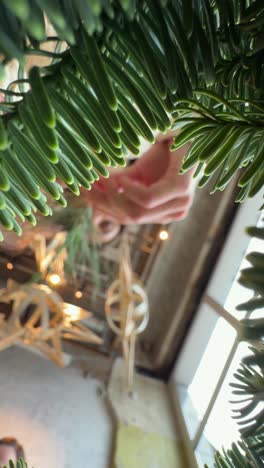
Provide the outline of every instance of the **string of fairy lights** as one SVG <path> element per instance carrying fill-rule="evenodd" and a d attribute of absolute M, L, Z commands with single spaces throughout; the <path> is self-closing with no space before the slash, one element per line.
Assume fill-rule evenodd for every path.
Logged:
<path fill-rule="evenodd" d="M 50 285 L 51 286 L 58 286 L 62 283 L 62 279 L 60 275 L 56 273 L 51 273 L 47 279 L 47 281 Z M 170 238 L 170 233 L 169 229 L 165 228 L 162 228 L 158 233 L 158 237 L 160 241 L 164 242 L 169 240 Z M 10 271 L 14 269 L 14 264 L 12 261 L 8 260 L 6 263 L 6 269 Z M 83 292 L 80 290 L 76 290 L 74 293 L 74 297 L 77 299 L 81 299 L 83 296 Z"/>
<path fill-rule="evenodd" d="M 55 302 L 60 300 L 64 318 L 59 325 L 54 327 L 50 325 L 43 329 L 40 326 L 36 342 L 36 329 L 30 325 L 33 319 L 30 317 L 26 330 L 18 319 L 15 331 L 12 327 L 11 334 L 7 322 L 2 322 L 0 349 L 5 349 L 9 342 L 15 343 L 19 340 L 26 344 L 37 347 L 60 367 L 64 367 L 61 339 L 71 334 L 82 341 L 102 344 L 101 340 L 88 329 L 84 329 L 82 324 L 78 325 L 78 321 L 82 320 L 83 314 L 83 309 L 73 304 L 64 303 L 62 298 L 53 290 L 65 282 L 63 271 L 64 254 L 61 250 L 62 257 L 56 255 L 54 260 L 54 253 L 47 243 L 45 238 L 38 238 L 35 244 L 35 256 L 38 269 L 45 284 L 29 284 L 21 285 L 14 283 L 9 279 L 7 283 L 9 286 L 1 291 L 2 297 L 8 301 L 14 293 L 13 289 L 17 288 L 16 294 L 22 294 L 22 305 L 25 301 L 25 293 L 29 292 L 36 302 L 36 297 L 47 293 L 47 304 L 42 297 L 43 311 L 39 306 L 34 314 L 39 313 L 42 321 L 49 323 L 50 319 L 48 315 L 50 307 L 49 301 L 53 294 Z M 127 368 L 127 381 L 128 389 L 132 390 L 135 362 L 135 348 L 137 335 L 145 330 L 149 319 L 148 298 L 143 284 L 133 271 L 130 259 L 128 237 L 124 234 L 120 246 L 120 260 L 118 276 L 106 291 L 105 313 L 107 322 L 110 328 L 122 343 L 122 352 Z M 157 237 L 162 243 L 170 240 L 170 231 L 166 228 L 161 228 L 158 233 Z M 74 293 L 75 299 L 80 300 L 83 296 L 83 292 L 78 289 Z M 11 272 L 14 268 L 14 263 L 8 261 L 5 268 Z M 52 337 L 54 347 L 49 347 L 46 340 Z M 11 292 L 11 296 L 7 294 L 9 288 Z M 50 271 L 50 264 L 54 268 Z M 42 317 L 47 316 L 45 321 Z M 27 338 L 30 334 L 31 340 Z"/>

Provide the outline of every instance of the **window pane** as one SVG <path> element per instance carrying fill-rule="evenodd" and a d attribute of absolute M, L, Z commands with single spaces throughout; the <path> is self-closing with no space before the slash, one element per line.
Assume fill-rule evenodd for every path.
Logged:
<path fill-rule="evenodd" d="M 197 370 L 197 367 L 200 360 L 199 357 L 205 355 L 205 344 L 208 342 L 217 322 L 218 316 L 211 310 L 207 304 L 204 304 L 200 309 L 188 337 L 188 339 L 182 353 L 182 358 L 178 364 L 176 372 L 174 377 L 176 382 L 179 397 L 189 434 L 191 439 L 194 437 L 201 418 L 203 414 L 203 411 L 197 407 L 196 401 L 192 402 L 192 396 L 189 392 L 190 385 Z"/>
<path fill-rule="evenodd" d="M 236 332 L 223 318 L 219 318 L 207 345 L 202 359 L 193 380 L 188 389 L 188 392 L 192 400 L 194 406 L 200 417 L 202 418 L 206 410 L 217 384 L 230 353 L 236 338 Z"/>
<path fill-rule="evenodd" d="M 182 409 L 190 438 L 193 439 L 210 401 L 227 360 L 234 343 L 236 337 L 236 333 L 230 325 L 221 318 L 217 318 L 216 312 L 210 311 L 207 305 L 201 314 L 201 319 L 198 323 L 202 334 L 209 321 L 212 323 L 215 319 L 215 325 L 212 330 L 200 363 L 191 381 L 191 385 L 184 385 L 183 378 L 181 384 L 177 383 L 177 389 Z M 195 343 L 189 342 L 189 361 L 191 366 L 191 360 L 195 351 Z M 223 335 L 224 337 L 224 345 L 223 342 Z"/>
<path fill-rule="evenodd" d="M 225 303 L 225 309 L 238 319 L 243 319 L 246 313 L 236 310 L 236 306 L 249 300 L 252 296 L 252 291 L 241 286 L 238 282 L 239 273 L 240 269 L 246 268 L 250 266 L 250 263 L 244 257 L 234 282 L 233 283 Z M 247 250 L 246 255 L 253 251 L 263 252 L 263 240 L 253 238 L 250 242 Z"/>
<path fill-rule="evenodd" d="M 197 447 L 200 463 L 207 463 L 212 467 L 212 454 L 215 449 L 221 449 L 223 445 L 229 445 L 240 437 L 236 422 L 232 420 L 229 402 L 230 398 L 230 389 L 229 385 L 234 371 L 242 357 L 247 351 L 247 346 L 241 343 L 237 348 L 236 335 L 236 330 L 213 310 L 207 303 L 203 303 L 200 307 L 185 342 L 174 371 L 173 378 L 176 383 L 185 420 L 191 440 L 197 437 L 197 430 L 204 417 L 208 418 L 202 437 Z M 247 301 L 252 297 L 252 292 L 238 284 L 239 270 L 250 265 L 244 257 L 251 251 L 263 251 L 263 242 L 257 239 L 252 239 L 245 235 L 245 226 L 256 224 L 260 214 L 244 204 L 240 211 L 241 215 L 232 230 L 207 289 L 207 294 L 217 301 L 232 315 L 239 320 L 245 317 L 245 313 L 236 310 L 237 305 Z M 251 317 L 263 317 L 264 309 L 253 313 Z M 264 224 L 259 221 L 258 225 Z"/>
<path fill-rule="evenodd" d="M 225 379 L 219 393 L 212 411 L 210 415 L 201 439 L 197 447 L 196 454 L 199 466 L 204 467 L 205 462 L 210 466 L 212 466 L 213 455 L 212 451 L 218 450 L 221 451 L 222 447 L 229 448 L 233 442 L 236 442 L 240 438 L 237 421 L 232 418 L 232 410 L 239 406 L 229 402 L 237 398 L 232 393 L 232 388 L 229 383 L 235 381 L 233 374 L 238 368 L 242 358 L 250 353 L 247 343 L 240 343 L 231 363 Z"/>

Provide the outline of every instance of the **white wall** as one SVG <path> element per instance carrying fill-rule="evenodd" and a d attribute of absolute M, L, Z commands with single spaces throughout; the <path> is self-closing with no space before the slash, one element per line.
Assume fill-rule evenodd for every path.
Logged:
<path fill-rule="evenodd" d="M 61 370 L 50 362 L 26 350 L 13 348 L 0 353 L 0 438 L 6 436 L 15 436 L 24 447 L 29 465 L 37 468 L 109 468 L 113 429 L 111 418 L 103 398 L 97 394 L 99 382 L 90 378 L 83 378 L 80 370 L 72 368 Z"/>

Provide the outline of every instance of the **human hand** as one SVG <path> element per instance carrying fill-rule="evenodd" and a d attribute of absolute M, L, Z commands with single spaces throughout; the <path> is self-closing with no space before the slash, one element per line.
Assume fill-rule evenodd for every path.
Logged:
<path fill-rule="evenodd" d="M 179 175 L 183 157 L 188 147 L 186 146 L 174 152 L 170 151 L 171 140 L 158 142 L 137 161 L 132 165 L 117 173 L 113 173 L 109 179 L 100 182 L 95 189 L 88 193 L 86 197 L 95 210 L 95 218 L 105 217 L 123 224 L 143 224 L 152 223 L 165 224 L 180 220 L 186 217 L 192 203 L 194 188 L 191 171 L 183 175 Z"/>

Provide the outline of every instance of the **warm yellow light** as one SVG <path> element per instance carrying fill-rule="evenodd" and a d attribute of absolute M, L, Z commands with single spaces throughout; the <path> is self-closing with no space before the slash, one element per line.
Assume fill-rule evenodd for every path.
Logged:
<path fill-rule="evenodd" d="M 164 241 L 167 240 L 168 240 L 169 236 L 169 232 L 166 230 L 164 229 L 159 232 L 159 236 L 160 240 Z"/>
<path fill-rule="evenodd" d="M 12 263 L 10 262 L 9 261 L 6 265 L 6 267 L 8 270 L 12 270 L 14 267 Z"/>
<path fill-rule="evenodd" d="M 80 319 L 82 316 L 82 309 L 77 306 L 68 303 L 64 303 L 64 312 L 67 317 L 70 321 L 80 320 Z"/>
<path fill-rule="evenodd" d="M 80 291 L 76 291 L 75 293 L 75 297 L 78 299 L 82 298 L 83 297 L 83 293 Z"/>
<path fill-rule="evenodd" d="M 56 285 L 60 284 L 61 283 L 61 279 L 59 275 L 57 274 L 51 274 L 50 276 L 49 274 L 48 280 L 51 284 Z"/>

